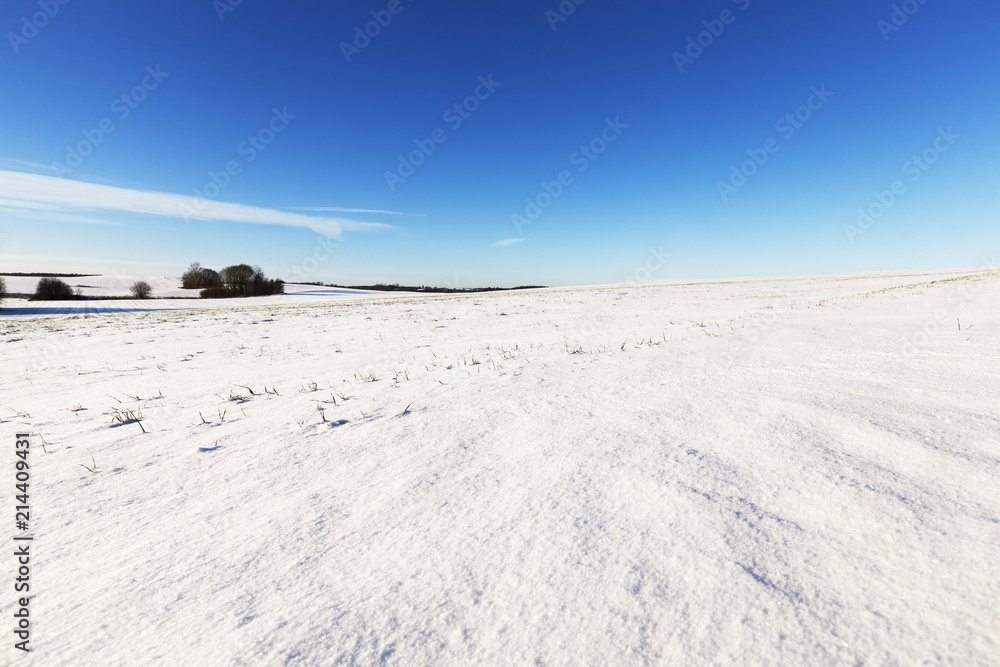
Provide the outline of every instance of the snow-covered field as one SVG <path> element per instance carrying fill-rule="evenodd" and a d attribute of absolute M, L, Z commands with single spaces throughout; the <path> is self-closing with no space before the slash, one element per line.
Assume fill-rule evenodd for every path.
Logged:
<path fill-rule="evenodd" d="M 973 269 L 749 280 L 653 283 L 455 296 L 345 294 L 304 289 L 285 297 L 221 302 L 167 300 L 56 305 L 12 301 L 0 316 L 0 414 L 11 490 L 15 431 L 36 433 L 32 446 L 32 653 L 16 663 L 38 665 L 594 664 L 997 665 L 1000 645 L 1000 276 Z M 0 613 L 11 624 L 15 595 L 6 583 Z M 14 557 L 2 558 L 4 581 L 13 581 Z"/>

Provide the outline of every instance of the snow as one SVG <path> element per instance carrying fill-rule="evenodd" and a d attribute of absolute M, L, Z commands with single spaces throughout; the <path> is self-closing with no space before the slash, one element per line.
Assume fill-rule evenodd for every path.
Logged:
<path fill-rule="evenodd" d="M 180 276 L 135 276 L 118 274 L 110 275 L 59 278 L 75 289 L 79 288 L 85 297 L 127 297 L 131 295 L 131 285 L 140 280 L 148 282 L 153 289 L 153 299 L 147 300 L 117 299 L 113 300 L 29 301 L 23 298 L 8 299 L 4 314 L 26 316 L 58 315 L 94 315 L 127 312 L 148 312 L 183 309 L 218 309 L 246 305 L 243 300 L 198 300 L 200 291 L 182 289 Z M 288 304 L 292 302 L 311 302 L 318 298 L 350 298 L 361 296 L 389 298 L 393 293 L 288 283 L 285 287 L 286 295 L 268 300 L 253 300 L 254 303 Z M 40 277 L 16 276 L 4 276 L 9 294 L 33 294 Z"/>
<path fill-rule="evenodd" d="M 223 302 L 157 300 L 117 312 L 38 313 L 16 300 L 0 316 L 0 433 L 32 432 L 32 652 L 22 662 L 35 665 L 234 664 L 328 665 L 333 664 L 996 664 L 1000 649 L 1000 386 L 1000 276 L 993 270 L 969 269 L 718 281 L 681 281 L 448 296 L 316 293 Z M 115 410 L 141 411 L 141 423 L 110 423 Z M 15 599 L 0 595 L 0 614 L 11 619 Z"/>
<path fill-rule="evenodd" d="M 199 296 L 197 291 L 180 289 L 181 281 L 178 276 L 135 276 L 123 274 L 69 277 L 58 278 L 75 289 L 79 287 L 84 295 L 93 297 L 104 296 L 128 296 L 131 292 L 131 286 L 137 281 L 146 281 L 153 289 L 153 295 L 157 297 L 169 297 L 178 298 Z M 30 294 L 34 292 L 40 278 L 35 276 L 4 276 L 9 293 Z"/>

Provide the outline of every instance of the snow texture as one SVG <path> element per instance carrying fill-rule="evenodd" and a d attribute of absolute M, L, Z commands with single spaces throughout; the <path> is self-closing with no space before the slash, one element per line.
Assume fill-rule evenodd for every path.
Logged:
<path fill-rule="evenodd" d="M 32 654 L 3 647 L 1 662 L 21 665 L 644 664 L 911 665 L 1000 665 L 1000 281 L 995 271 L 971 269 L 744 280 L 650 283 L 468 295 L 372 295 L 303 287 L 286 296 L 225 301 L 78 302 L 43 304 L 9 301 L 0 316 L 0 429 L 12 455 L 14 432 L 32 432 Z M 0 612 L 10 625 L 16 599 L 6 584 Z M 2 558 L 4 581 L 13 581 L 14 558 Z M 175 280 L 153 282 L 157 292 L 174 289 Z"/>

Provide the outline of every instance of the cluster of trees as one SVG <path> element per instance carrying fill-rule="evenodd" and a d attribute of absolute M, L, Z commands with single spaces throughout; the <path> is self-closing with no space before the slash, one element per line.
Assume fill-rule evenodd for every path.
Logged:
<path fill-rule="evenodd" d="M 6 294 L 6 284 L 4 278 L 0 275 L 0 306 L 2 306 L 4 298 Z"/>
<path fill-rule="evenodd" d="M 187 289 L 201 289 L 200 298 L 222 298 L 268 296 L 285 293 L 283 280 L 268 279 L 261 268 L 242 264 L 226 267 L 219 272 L 203 267 L 196 261 L 182 277 L 182 288 Z"/>

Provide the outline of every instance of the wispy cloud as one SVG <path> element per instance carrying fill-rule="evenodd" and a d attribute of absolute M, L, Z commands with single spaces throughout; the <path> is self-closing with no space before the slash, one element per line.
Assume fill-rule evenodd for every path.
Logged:
<path fill-rule="evenodd" d="M 344 231 L 368 232 L 381 231 L 386 231 L 396 229 L 395 226 L 383 223 L 364 223 L 341 219 L 340 224 Z"/>
<path fill-rule="evenodd" d="M 55 167 L 48 165 L 21 160 L 13 158 L 4 157 L 0 157 L 0 167 L 26 168 L 47 173 L 55 173 Z"/>
<path fill-rule="evenodd" d="M 54 210 L 47 208 L 23 208 L 2 204 L 0 208 L 0 212 L 10 215 L 16 216 L 22 220 L 27 219 L 48 222 L 61 222 L 113 226 L 121 226 L 121 222 L 111 221 L 92 217 L 63 213 L 53 206 Z"/>
<path fill-rule="evenodd" d="M 507 247 L 515 245 L 524 241 L 524 238 L 514 238 L 512 239 L 506 239 L 498 241 L 492 244 L 492 247 Z"/>
<path fill-rule="evenodd" d="M 347 208 L 333 207 L 296 207 L 292 210 L 319 212 L 332 212 L 355 213 L 379 214 L 414 217 L 426 217 L 425 214 L 406 213 L 387 210 Z"/>
<path fill-rule="evenodd" d="M 40 210 L 58 211 L 60 207 L 52 205 L 36 202 L 0 198 L 0 207 L 13 208 L 22 208 Z"/>
<path fill-rule="evenodd" d="M 339 236 L 342 231 L 377 231 L 391 229 L 391 225 L 361 222 L 338 217 L 306 215 L 279 210 L 203 199 L 182 195 L 151 191 L 129 189 L 28 173 L 0 170 L 0 198 L 8 209 L 33 210 L 45 209 L 64 215 L 81 217 L 80 222 L 92 222 L 95 212 L 104 211 L 129 213 L 204 221 L 275 225 L 309 229 L 328 236 Z"/>

